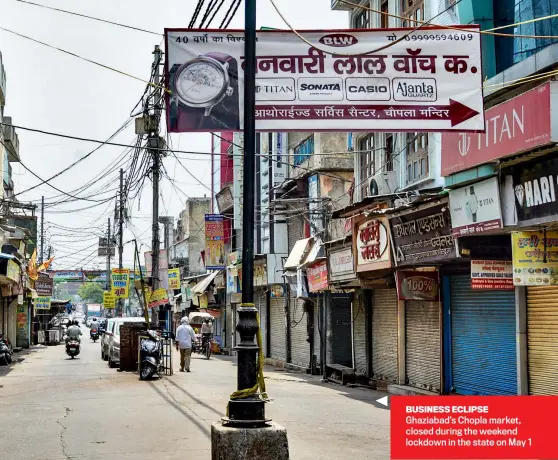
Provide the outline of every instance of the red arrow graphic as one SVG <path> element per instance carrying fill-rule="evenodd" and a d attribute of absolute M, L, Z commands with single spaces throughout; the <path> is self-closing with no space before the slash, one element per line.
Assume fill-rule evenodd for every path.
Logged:
<path fill-rule="evenodd" d="M 449 105 L 357 105 L 338 104 L 318 105 L 262 105 L 256 106 L 256 120 L 333 120 L 338 119 L 349 120 L 423 120 L 450 121 L 453 127 L 479 114 L 476 110 L 450 98 Z"/>

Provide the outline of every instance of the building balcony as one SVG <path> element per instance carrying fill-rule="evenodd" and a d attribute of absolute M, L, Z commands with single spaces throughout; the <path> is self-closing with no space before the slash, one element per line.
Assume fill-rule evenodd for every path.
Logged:
<path fill-rule="evenodd" d="M 6 126 L 12 124 L 12 117 L 4 117 L 4 123 L 7 124 L 3 126 L 4 130 L 4 142 L 7 153 L 8 161 L 11 162 L 20 162 L 19 147 L 19 141 L 17 133 L 13 126 Z"/>
<path fill-rule="evenodd" d="M 338 0 L 331 0 L 331 8 L 332 10 L 341 11 L 346 11 L 351 10 L 354 8 L 358 7 L 362 2 L 361 0 L 344 0 L 352 5 L 348 5 L 348 4 Z"/>

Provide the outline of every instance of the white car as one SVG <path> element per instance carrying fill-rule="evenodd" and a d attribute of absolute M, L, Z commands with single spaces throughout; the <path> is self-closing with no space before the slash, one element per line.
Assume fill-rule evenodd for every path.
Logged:
<path fill-rule="evenodd" d="M 108 366 L 112 368 L 118 366 L 120 362 L 120 326 L 126 322 L 139 322 L 144 323 L 147 328 L 144 317 L 121 317 L 112 319 L 109 321 L 111 329 L 106 331 L 105 334 L 108 334 Z"/>

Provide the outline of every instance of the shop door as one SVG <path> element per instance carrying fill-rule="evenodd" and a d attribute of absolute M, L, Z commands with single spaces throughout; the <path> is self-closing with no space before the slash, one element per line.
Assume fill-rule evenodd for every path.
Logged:
<path fill-rule="evenodd" d="M 341 295 L 335 294 L 331 296 L 332 304 L 332 310 L 331 314 L 332 322 L 331 328 L 332 332 L 332 342 L 333 364 L 341 365 L 353 368 L 352 355 L 351 315 L 351 308 L 352 296 L 348 295 Z"/>
<path fill-rule="evenodd" d="M 529 389 L 529 395 L 558 395 L 558 286 L 527 287 L 527 321 L 528 355 Z"/>
<path fill-rule="evenodd" d="M 440 361 L 441 357 L 440 348 L 440 307 L 438 302 L 406 301 L 405 306 L 405 324 L 406 344 L 405 355 L 406 383 L 411 386 L 436 392 L 440 392 L 440 370 L 441 366 Z"/>
<path fill-rule="evenodd" d="M 306 368 L 308 368 L 310 364 L 310 345 L 307 340 L 308 336 L 307 329 L 307 315 L 304 310 L 303 304 L 303 300 L 295 297 L 291 297 L 289 306 L 290 312 L 291 344 L 291 358 L 292 364 Z"/>
<path fill-rule="evenodd" d="M 367 360 L 366 333 L 366 307 L 361 295 L 355 294 L 355 298 L 353 306 L 353 341 L 355 362 L 354 364 L 355 370 L 357 374 L 367 376 Z"/>
<path fill-rule="evenodd" d="M 376 379 L 391 382 L 397 382 L 398 374 L 398 315 L 397 308 L 398 302 L 396 289 L 375 289 L 373 293 L 372 334 L 372 355 L 373 377 Z"/>
<path fill-rule="evenodd" d="M 451 314 L 452 356 L 452 385 L 454 393 L 468 395 L 517 395 L 516 340 L 515 317 L 515 291 L 472 290 L 470 275 L 457 275 L 451 277 Z"/>
<path fill-rule="evenodd" d="M 286 344 L 285 321 L 285 297 L 271 297 L 270 304 L 270 340 L 271 344 L 270 357 L 280 361 L 286 362 Z"/>
<path fill-rule="evenodd" d="M 255 300 L 254 298 L 255 305 L 258 310 L 259 317 L 260 321 L 260 328 L 262 344 L 262 350 L 265 357 L 267 352 L 266 347 L 266 334 L 267 300 L 267 292 L 264 290 L 259 290 L 255 292 Z"/>

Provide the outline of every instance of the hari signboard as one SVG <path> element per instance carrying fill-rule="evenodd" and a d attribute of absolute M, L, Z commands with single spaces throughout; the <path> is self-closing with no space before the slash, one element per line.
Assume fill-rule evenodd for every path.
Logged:
<path fill-rule="evenodd" d="M 426 30 L 407 29 L 327 30 L 300 31 L 305 41 L 292 31 L 257 31 L 255 128 L 259 131 L 281 132 L 296 131 L 484 131 L 480 38 L 478 25 L 461 25 L 459 33 L 446 28 L 431 26 Z M 166 79 L 170 92 L 166 95 L 168 132 L 184 132 L 239 131 L 243 129 L 244 58 L 245 34 L 243 30 L 165 29 L 166 53 Z"/>
<path fill-rule="evenodd" d="M 509 156 L 534 149 L 557 141 L 558 135 L 557 128 L 552 126 L 551 119 L 552 109 L 558 101 L 553 93 L 556 83 L 548 82 L 516 97 L 508 100 L 487 110 L 485 114 L 486 124 L 486 132 L 477 134 L 459 133 L 443 133 L 442 138 L 442 176 L 446 176 Z"/>
<path fill-rule="evenodd" d="M 356 272 L 363 272 L 391 268 L 391 262 L 390 239 L 389 225 L 386 218 L 371 218 L 357 224 L 355 233 L 356 237 L 354 243 L 356 258 Z"/>

